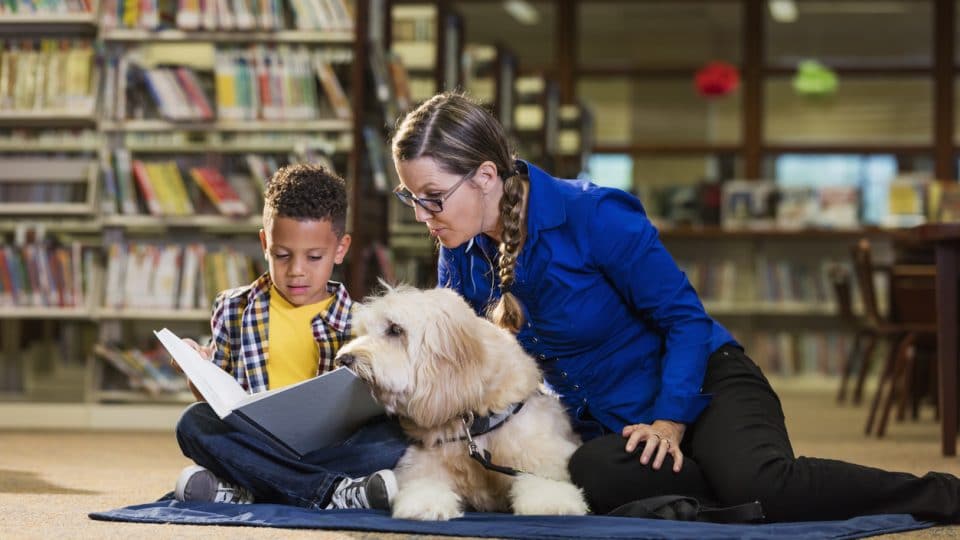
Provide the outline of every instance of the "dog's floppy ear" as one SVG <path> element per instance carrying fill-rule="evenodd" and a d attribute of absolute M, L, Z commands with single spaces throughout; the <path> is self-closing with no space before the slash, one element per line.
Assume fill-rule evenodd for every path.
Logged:
<path fill-rule="evenodd" d="M 443 294 L 436 298 L 442 306 L 435 320 L 426 321 L 417 367 L 415 388 L 407 406 L 408 416 L 418 425 L 424 427 L 436 427 L 479 406 L 482 396 L 483 380 L 481 369 L 483 362 L 484 348 L 476 328 L 480 320 L 460 298 L 450 298 Z"/>

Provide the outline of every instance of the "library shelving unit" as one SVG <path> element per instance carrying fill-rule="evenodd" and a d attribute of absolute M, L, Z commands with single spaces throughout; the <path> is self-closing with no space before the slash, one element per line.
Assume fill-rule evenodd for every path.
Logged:
<path fill-rule="evenodd" d="M 528 73 L 517 76 L 515 83 L 517 97 L 514 112 L 513 132 L 516 138 L 520 156 L 533 162 L 550 172 L 556 172 L 559 163 L 560 113 L 560 89 L 556 80 L 543 73 Z"/>
<path fill-rule="evenodd" d="M 361 129 L 377 105 L 369 97 L 369 65 L 363 61 L 369 51 L 368 23 L 387 20 L 389 7 L 379 0 L 339 0 L 323 3 L 341 5 L 340 19 L 303 24 L 303 5 L 281 1 L 267 2 L 274 10 L 240 31 L 241 13 L 232 29 L 205 26 L 173 12 L 178 28 L 159 28 L 149 10 L 117 15 L 112 11 L 44 16 L 0 15 L 0 39 L 7 39 L 2 62 L 47 62 L 51 82 L 59 61 L 74 79 L 64 76 L 65 96 L 36 90 L 29 107 L 12 107 L 22 95 L 0 85 L 0 298 L 0 401 L 178 403 L 190 397 L 183 392 L 150 393 L 130 386 L 122 363 L 94 353 L 95 346 L 109 347 L 142 374 L 164 369 L 164 361 L 143 359 L 157 344 L 149 330 L 167 326 L 182 336 L 200 337 L 209 333 L 210 301 L 217 290 L 249 283 L 263 268 L 257 235 L 263 183 L 275 167 L 296 161 L 325 162 L 346 178 L 351 208 L 348 227 L 353 236 L 352 251 L 339 275 L 356 297 L 366 295 L 371 263 L 363 254 L 374 244 L 386 244 L 385 219 L 370 216 L 384 212 L 386 195 L 374 196 Z M 86 92 L 78 93 L 73 85 L 78 71 L 86 75 Z"/>
<path fill-rule="evenodd" d="M 462 17 L 445 2 L 421 2 L 406 0 L 393 0 L 390 12 L 390 32 L 385 41 L 392 55 L 400 59 L 407 72 L 411 107 L 442 91 L 464 88 L 464 25 Z M 421 286 L 433 286 L 436 281 L 436 247 L 427 234 L 422 224 L 416 222 L 412 211 L 392 198 L 389 204 L 389 246 L 398 281 Z M 388 162 L 388 170 L 393 171 L 392 163 Z"/>
<path fill-rule="evenodd" d="M 53 13 L 41 11 L 34 13 L 0 13 L 0 62 L 4 76 L 0 78 L 0 256 L 5 266 L 15 260 L 32 263 L 23 269 L 39 275 L 35 262 L 58 263 L 43 270 L 60 270 L 95 242 L 98 228 L 87 224 L 96 216 L 99 171 L 95 153 L 100 144 L 96 129 L 96 94 L 100 73 L 94 59 L 94 40 L 97 30 L 95 11 Z M 80 335 L 91 330 L 91 312 L 79 297 L 60 298 L 47 304 L 40 301 L 23 306 L 13 306 L 10 283 L 0 282 L 0 399 L 18 399 L 33 382 L 33 373 L 51 373 L 59 366 L 72 366 L 76 374 L 82 362 L 69 350 L 51 343 L 75 343 Z M 36 227 L 59 232 L 63 242 L 58 246 L 35 244 Z M 81 396 L 83 390 L 79 382 L 61 395 Z M 27 225 L 36 213 L 50 217 L 45 223 Z M 30 196 L 29 189 L 46 190 L 48 196 L 40 200 Z M 29 333 L 46 339 L 29 344 L 25 338 Z M 51 135 L 46 131 L 58 129 L 69 134 Z M 50 155 L 60 158 L 51 162 Z"/>
<path fill-rule="evenodd" d="M 514 111 L 517 93 L 515 83 L 517 76 L 517 57 L 511 50 L 502 44 L 488 44 L 470 43 L 464 47 L 464 90 L 473 98 L 487 105 L 509 135 L 513 137 L 514 121 Z"/>
<path fill-rule="evenodd" d="M 567 178 L 575 178 L 588 169 L 588 163 L 594 143 L 594 129 L 593 116 L 588 107 L 581 102 L 561 105 L 559 109 L 559 131 L 557 145 L 556 170 L 552 172 L 558 177 Z"/>
<path fill-rule="evenodd" d="M 768 372 L 783 375 L 802 373 L 836 374 L 842 366 L 853 338 L 841 324 L 831 283 L 831 272 L 839 266 L 852 273 L 850 248 L 859 238 L 871 238 L 878 260 L 891 261 L 892 249 L 889 231 L 873 228 L 785 230 L 781 229 L 753 229 L 733 230 L 716 227 L 661 228 L 660 237 L 699 294 L 708 313 L 733 331 L 738 340 L 755 353 L 751 356 Z M 854 290 L 854 312 L 861 312 L 859 291 Z"/>

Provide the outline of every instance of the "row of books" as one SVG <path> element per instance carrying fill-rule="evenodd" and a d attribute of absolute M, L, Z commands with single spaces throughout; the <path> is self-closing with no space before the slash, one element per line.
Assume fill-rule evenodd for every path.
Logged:
<path fill-rule="evenodd" d="M 721 207 L 721 223 L 724 227 L 733 229 L 748 228 L 764 228 L 797 229 L 812 227 L 837 228 L 849 228 L 860 226 L 860 190 L 854 186 L 825 186 L 817 187 L 779 186 L 773 181 L 731 180 L 722 184 Z"/>
<path fill-rule="evenodd" d="M 743 299 L 739 291 L 749 289 L 752 301 L 771 303 L 786 303 L 823 304 L 835 301 L 831 278 L 831 274 L 837 266 L 846 267 L 848 275 L 852 275 L 852 263 L 829 258 L 824 258 L 813 261 L 772 258 L 762 254 L 755 257 L 753 276 L 731 259 L 714 260 L 716 259 L 678 260 L 678 264 L 686 274 L 689 281 L 703 301 L 732 302 Z M 859 301 L 859 291 L 854 287 L 852 291 L 854 304 Z"/>
<path fill-rule="evenodd" d="M 217 248 L 198 243 L 161 245 L 131 242 L 110 244 L 107 249 L 104 307 L 118 309 L 173 309 L 182 310 L 209 309 L 216 292 L 250 283 L 262 269 L 254 267 L 260 261 L 229 246 Z"/>
<path fill-rule="evenodd" d="M 247 216 L 260 211 L 265 180 L 279 165 L 274 157 L 249 154 L 237 161 L 247 169 L 242 172 L 225 174 L 217 167 L 203 164 L 198 159 L 192 167 L 184 158 L 179 161 L 173 160 L 151 161 L 132 159 L 128 149 L 117 148 L 110 159 L 110 155 L 103 155 L 102 172 L 103 186 L 100 210 L 106 215 L 122 214 L 126 215 L 183 216 L 199 214 L 218 214 L 228 216 Z"/>
<path fill-rule="evenodd" d="M 889 227 L 908 227 L 928 222 L 960 222 L 960 183 L 953 181 L 936 181 L 930 175 L 918 174 L 904 174 L 894 179 L 890 184 L 888 193 L 889 211 L 881 225 Z"/>
<path fill-rule="evenodd" d="M 731 229 L 758 228 L 798 229 L 818 227 L 829 228 L 851 228 L 860 226 L 865 217 L 865 197 L 877 198 L 871 204 L 882 207 L 870 211 L 878 216 L 876 224 L 887 228 L 909 227 L 928 222 L 960 221 L 960 185 L 955 181 L 941 182 L 932 178 L 929 173 L 904 173 L 880 184 L 885 185 L 885 194 L 872 187 L 870 195 L 866 195 L 856 186 L 782 186 L 773 181 L 730 180 L 722 184 L 721 207 L 721 225 Z"/>
<path fill-rule="evenodd" d="M 0 3 L 0 14 L 38 14 L 87 13 L 92 13 L 92 0 L 2 0 Z"/>
<path fill-rule="evenodd" d="M 688 280 L 697 292 L 701 299 L 705 301 L 731 301 L 736 299 L 737 283 L 737 268 L 735 262 L 731 260 L 689 260 L 677 259 L 677 264 L 686 274 Z"/>
<path fill-rule="evenodd" d="M 433 43 L 436 39 L 436 10 L 409 6 L 405 6 L 407 11 L 413 12 L 415 10 L 419 11 L 416 13 L 411 13 L 411 15 L 418 15 L 404 17 L 402 9 L 395 13 L 391 24 L 392 36 L 393 41 L 409 41 L 428 42 Z"/>
<path fill-rule="evenodd" d="M 181 60 L 184 65 L 148 66 L 140 57 L 150 54 L 146 50 L 108 59 L 106 66 L 103 118 L 110 119 L 147 118 L 153 116 L 173 121 L 243 120 L 307 120 L 330 117 L 348 120 L 353 117 L 349 100 L 334 67 L 351 61 L 349 52 L 311 51 L 304 47 L 268 47 L 260 45 L 245 49 L 219 48 L 213 55 L 212 73 L 203 69 L 187 67 L 188 57 Z"/>
<path fill-rule="evenodd" d="M 838 375 L 844 364 L 853 342 L 853 336 L 847 333 L 832 331 L 808 331 L 800 332 L 778 331 L 755 331 L 740 339 L 748 355 L 765 373 L 789 376 L 803 374 Z"/>
<path fill-rule="evenodd" d="M 847 275 L 853 275 L 852 263 L 847 261 L 842 262 L 827 258 L 817 260 L 812 262 L 791 260 L 776 258 L 769 258 L 765 255 L 758 255 L 755 260 L 755 276 L 756 280 L 755 293 L 759 300 L 773 302 L 791 302 L 824 303 L 835 300 L 831 282 L 831 273 L 839 264 L 847 269 Z M 855 300 L 859 298 L 859 291 L 854 288 L 852 292 Z"/>
<path fill-rule="evenodd" d="M 11 147 L 18 146 L 26 151 L 42 147 L 51 148 L 58 151 L 70 148 L 96 148 L 100 146 L 102 141 L 98 133 L 94 130 L 85 128 L 79 129 L 29 129 L 15 128 L 0 130 L 0 145 Z"/>
<path fill-rule="evenodd" d="M 0 54 L 0 110 L 29 111 L 77 115 L 78 114 L 94 114 L 96 97 L 93 44 L 88 40 L 43 39 L 38 41 L 30 40 L 6 40 L 2 42 Z"/>
<path fill-rule="evenodd" d="M 83 183 L 48 181 L 33 181 L 29 182 L 8 182 L 0 183 L 0 208 L 23 203 L 82 203 L 87 199 L 89 186 Z"/>
<path fill-rule="evenodd" d="M 256 132 L 223 132 L 219 131 L 193 132 L 178 130 L 161 132 L 131 132 L 124 135 L 123 144 L 138 151 L 145 150 L 156 152 L 159 147 L 175 148 L 182 147 L 193 149 L 197 146 L 210 148 L 212 153 L 216 153 L 217 149 L 228 150 L 232 148 L 257 149 L 282 148 L 300 154 L 313 150 L 332 155 L 339 151 L 350 147 L 350 133 Z"/>
<path fill-rule="evenodd" d="M 414 104 L 414 96 L 411 85 L 411 80 L 404 62 L 399 55 L 386 52 L 380 43 L 372 43 L 370 51 L 369 60 L 373 83 L 374 93 L 383 110 L 385 125 L 391 125 L 400 114 L 409 110 Z"/>
<path fill-rule="evenodd" d="M 20 245 L 3 245 L 0 249 L 0 306 L 39 307 L 54 307 L 69 308 L 85 306 L 89 291 L 95 253 L 75 242 L 68 246 L 54 245 L 42 242 L 31 242 Z"/>
<path fill-rule="evenodd" d="M 102 26 L 107 29 L 122 28 L 136 28 L 154 30 L 173 28 L 184 30 L 235 30 L 239 31 L 284 29 L 289 15 L 297 30 L 342 31 L 353 31 L 353 13 L 346 0 L 291 0 L 287 3 L 280 0 L 180 0 L 176 2 L 156 0 L 135 1 L 123 0 L 103 0 Z"/>
<path fill-rule="evenodd" d="M 109 377 L 103 377 L 101 390 L 121 389 L 141 390 L 152 397 L 157 397 L 163 394 L 173 394 L 190 391 L 185 377 L 171 368 L 169 355 L 161 348 L 144 351 L 136 348 L 123 348 L 115 344 L 107 344 L 97 343 L 92 350 L 96 358 L 108 365 L 124 376 L 122 383 L 113 388 Z"/>

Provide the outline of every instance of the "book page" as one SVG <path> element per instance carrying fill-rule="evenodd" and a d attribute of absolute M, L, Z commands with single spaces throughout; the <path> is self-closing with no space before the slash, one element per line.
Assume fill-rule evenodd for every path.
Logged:
<path fill-rule="evenodd" d="M 210 361 L 201 357 L 199 353 L 185 343 L 171 331 L 165 328 L 155 334 L 189 379 L 214 410 L 220 418 L 226 417 L 240 401 L 249 395 L 233 377 Z"/>

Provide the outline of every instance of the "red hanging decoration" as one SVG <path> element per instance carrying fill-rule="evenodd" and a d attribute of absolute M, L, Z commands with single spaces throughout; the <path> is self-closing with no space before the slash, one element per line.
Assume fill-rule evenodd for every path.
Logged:
<path fill-rule="evenodd" d="M 696 73 L 695 78 L 695 85 L 699 94 L 707 98 L 722 97 L 732 92 L 738 88 L 740 80 L 739 72 L 736 66 L 722 61 L 715 61 L 707 64 Z"/>

